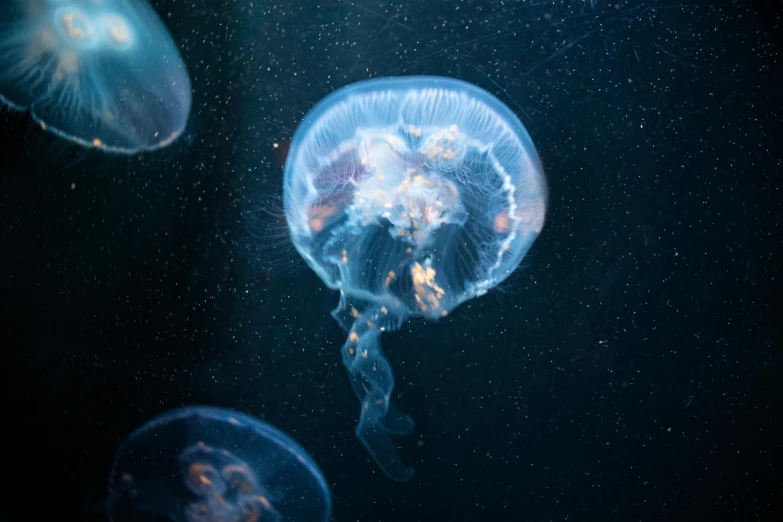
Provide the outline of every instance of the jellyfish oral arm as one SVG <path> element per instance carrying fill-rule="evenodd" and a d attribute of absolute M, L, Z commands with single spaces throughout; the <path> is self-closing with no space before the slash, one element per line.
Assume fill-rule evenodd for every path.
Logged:
<path fill-rule="evenodd" d="M 391 402 L 390 398 L 394 385 L 394 380 L 390 364 L 381 351 L 380 341 L 382 318 L 388 312 L 383 306 L 373 306 L 358 316 L 349 332 L 348 338 L 342 349 L 343 362 L 348 370 L 352 386 L 361 403 L 360 419 L 356 429 L 356 435 L 381 469 L 390 478 L 397 481 L 408 481 L 413 475 L 413 470 L 404 464 L 394 443 L 392 437 L 405 436 L 412 432 L 414 424 L 410 417 L 402 414 Z"/>

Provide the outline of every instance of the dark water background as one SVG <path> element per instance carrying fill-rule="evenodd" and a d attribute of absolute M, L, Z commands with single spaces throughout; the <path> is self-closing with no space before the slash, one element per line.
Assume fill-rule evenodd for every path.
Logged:
<path fill-rule="evenodd" d="M 7 387 L 3 427 L 4 497 L 0 510 L 8 521 L 80 519 L 104 495 L 113 452 L 128 433 L 161 411 L 185 404 L 215 404 L 258 416 L 291 434 L 316 458 L 333 490 L 336 521 L 533 520 L 775 520 L 783 504 L 783 353 L 781 298 L 783 167 L 783 76 L 780 8 L 773 2 L 587 2 L 316 0 L 272 1 L 161 0 L 153 3 L 180 46 L 194 85 L 194 106 L 186 134 L 166 150 L 134 157 L 83 154 L 32 128 L 24 116 L 0 112 L 1 331 Z M 261 209 L 277 207 L 283 150 L 304 113 L 331 90 L 360 79 L 399 74 L 435 74 L 467 79 L 496 95 L 522 118 L 542 156 L 550 186 L 550 209 L 545 229 L 521 268 L 499 290 L 465 304 L 440 323 L 413 322 L 382 340 L 397 377 L 396 400 L 418 423 L 413 436 L 399 440 L 403 457 L 417 469 L 412 482 L 392 483 L 380 472 L 352 434 L 359 410 L 338 353 L 345 336 L 328 314 L 338 299 L 279 237 L 285 225 Z"/>

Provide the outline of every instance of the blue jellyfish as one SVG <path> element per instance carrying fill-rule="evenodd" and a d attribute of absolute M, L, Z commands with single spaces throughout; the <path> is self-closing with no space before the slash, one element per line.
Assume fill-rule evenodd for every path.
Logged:
<path fill-rule="evenodd" d="M 207 407 L 185 407 L 163 413 L 132 433 L 119 449 L 115 457 L 110 476 L 109 517 L 112 522 L 164 520 L 195 522 L 238 521 L 245 522 L 318 522 L 330 520 L 331 500 L 329 489 L 319 468 L 306 451 L 287 435 L 258 419 L 229 410 Z"/>
<path fill-rule="evenodd" d="M 164 147 L 178 137 L 185 128 L 191 104 L 191 89 L 187 70 L 168 31 L 146 0 L 1 0 L 0 5 L 0 101 L 14 110 L 30 110 L 32 117 L 42 128 L 79 145 L 117 153 L 130 153 Z"/>
<path fill-rule="evenodd" d="M 394 383 L 391 368 L 380 347 L 380 333 L 399 329 L 408 316 L 441 319 L 461 303 L 487 292 L 514 271 L 543 227 L 547 200 L 547 187 L 537 152 L 522 123 L 508 107 L 481 88 L 453 79 L 433 77 L 400 77 L 357 82 L 333 93 L 314 106 L 294 135 L 284 169 L 284 207 L 292 242 L 308 264 L 330 288 L 340 291 L 340 302 L 332 314 L 349 336 L 341 351 L 354 390 L 362 405 L 356 434 L 382 470 L 393 480 L 408 480 L 414 471 L 403 464 L 391 437 L 410 434 L 414 423 L 389 402 Z"/>

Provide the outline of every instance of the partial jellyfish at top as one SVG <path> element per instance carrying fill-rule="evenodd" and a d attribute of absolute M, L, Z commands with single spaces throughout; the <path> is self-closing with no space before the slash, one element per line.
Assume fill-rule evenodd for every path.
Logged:
<path fill-rule="evenodd" d="M 508 107 L 486 91 L 462 81 L 436 77 L 401 77 L 369 80 L 344 87 L 323 99 L 310 111 L 294 134 L 284 172 L 284 207 L 292 241 L 308 264 L 330 288 L 340 291 L 340 302 L 332 314 L 348 335 L 341 354 L 361 406 L 357 436 L 384 472 L 393 480 L 408 480 L 414 471 L 403 463 L 391 437 L 410 434 L 414 423 L 390 402 L 394 381 L 390 365 L 381 350 L 380 333 L 398 329 L 410 315 L 438 320 L 466 300 L 482 295 L 512 274 L 544 226 L 548 189 L 538 154 L 522 123 Z"/>
<path fill-rule="evenodd" d="M 321 471 L 307 452 L 287 435 L 261 420 L 230 410 L 199 406 L 171 410 L 154 418 L 132 433 L 117 451 L 110 474 L 108 507 L 110 522 L 130 522 L 168 520 L 179 522 L 325 522 L 331 517 L 331 495 Z"/>
<path fill-rule="evenodd" d="M 185 65 L 168 31 L 146 0 L 3 0 L 0 4 L 0 102 L 15 110 L 29 110 L 33 118 L 42 128 L 79 145 L 115 153 L 131 153 L 165 147 L 177 138 L 185 128 L 191 105 L 191 85 Z"/>

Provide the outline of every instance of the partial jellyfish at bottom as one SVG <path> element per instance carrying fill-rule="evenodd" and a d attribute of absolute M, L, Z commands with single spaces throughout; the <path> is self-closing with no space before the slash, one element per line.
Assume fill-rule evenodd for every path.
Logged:
<path fill-rule="evenodd" d="M 329 287 L 340 291 L 340 303 L 332 314 L 349 336 L 341 352 L 361 408 L 356 434 L 378 465 L 392 480 L 410 480 L 414 470 L 404 464 L 391 437 L 410 434 L 414 422 L 395 407 L 390 399 L 394 384 L 391 368 L 380 347 L 380 333 L 396 330 L 412 315 L 432 319 L 443 318 L 461 303 L 485 293 L 514 272 L 543 227 L 547 203 L 547 188 L 542 167 L 532 140 L 516 115 L 494 96 L 476 86 L 454 79 L 435 77 L 402 77 L 376 79 L 349 85 L 325 97 L 306 116 L 293 137 L 284 171 L 284 207 L 291 238 L 298 252 Z"/>
<path fill-rule="evenodd" d="M 110 475 L 108 505 L 110 522 L 168 520 L 179 522 L 324 522 L 331 517 L 331 495 L 321 471 L 306 451 L 287 435 L 260 420 L 234 411 L 210 407 L 185 407 L 166 412 L 151 420 L 132 433 L 117 451 Z"/>

